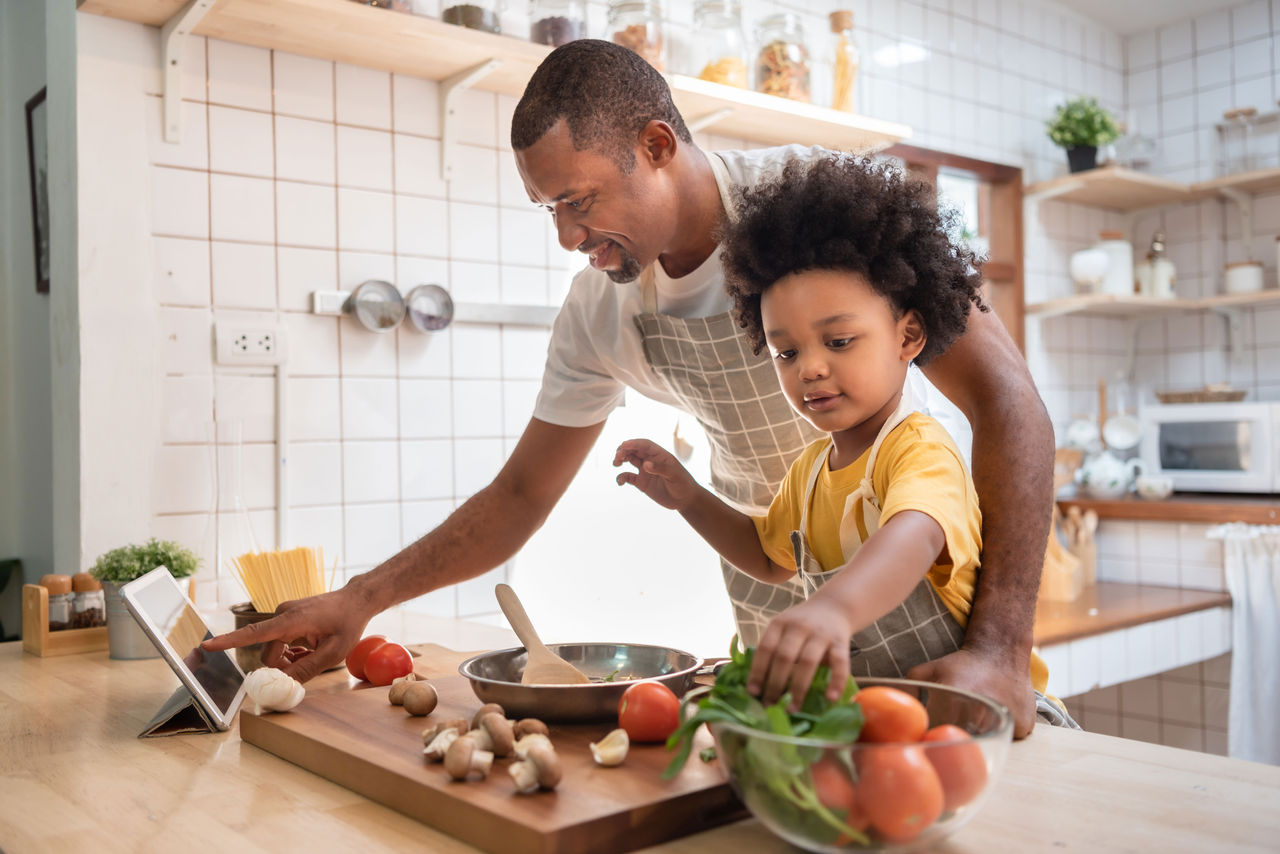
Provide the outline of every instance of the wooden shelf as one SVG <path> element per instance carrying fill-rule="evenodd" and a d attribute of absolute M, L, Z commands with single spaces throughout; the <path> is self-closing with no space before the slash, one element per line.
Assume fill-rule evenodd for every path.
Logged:
<path fill-rule="evenodd" d="M 1026 315 L 1049 317 L 1071 314 L 1090 316 L 1132 318 L 1201 310 L 1256 307 L 1280 303 L 1280 290 L 1270 289 L 1258 293 L 1224 295 L 1200 299 L 1161 299 L 1141 296 L 1123 297 L 1112 295 L 1081 295 L 1026 305 Z"/>
<path fill-rule="evenodd" d="M 1232 605 L 1229 593 L 1150 585 L 1138 585 L 1113 582 L 1100 582 L 1086 590 L 1073 602 L 1038 602 L 1033 634 L 1035 646 L 1043 647 L 1208 609 Z"/>
<path fill-rule="evenodd" d="M 1034 200 L 1054 199 L 1124 212 L 1189 201 L 1194 198 L 1188 185 L 1117 166 L 1109 166 L 1066 175 L 1052 180 L 1026 186 L 1023 197 Z"/>
<path fill-rule="evenodd" d="M 1208 196 L 1225 189 L 1232 189 L 1248 194 L 1254 194 L 1280 190 L 1280 167 L 1226 176 L 1192 185 L 1191 189 L 1193 193 Z"/>
<path fill-rule="evenodd" d="M 193 30 L 194 34 L 439 81 L 496 58 L 501 64 L 474 84 L 477 89 L 519 97 L 534 69 L 552 49 L 513 37 L 490 34 L 425 17 L 395 12 L 345 0 L 219 0 Z M 674 98 L 685 119 L 704 131 L 770 144 L 798 143 L 869 152 L 886 147 L 911 135 L 909 127 L 688 77 L 668 75 Z M 185 6 L 184 0 L 78 0 L 78 10 L 160 27 Z"/>
<path fill-rule="evenodd" d="M 1131 496 L 1109 500 L 1100 500 L 1081 497 L 1059 498 L 1058 505 L 1064 509 L 1077 505 L 1081 511 L 1092 509 L 1103 519 L 1122 519 L 1152 521 L 1204 523 L 1211 524 L 1238 522 L 1254 524 L 1280 524 L 1280 496 L 1200 493 L 1176 493 L 1164 500 L 1149 500 Z"/>

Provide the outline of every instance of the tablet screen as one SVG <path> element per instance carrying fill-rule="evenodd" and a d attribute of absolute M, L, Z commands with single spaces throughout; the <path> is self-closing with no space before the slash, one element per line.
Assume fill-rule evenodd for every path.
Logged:
<path fill-rule="evenodd" d="M 132 598 L 135 606 L 147 615 L 176 654 L 180 656 L 194 677 L 224 715 L 230 711 L 244 678 L 228 654 L 221 652 L 204 652 L 198 644 L 213 636 L 176 584 L 153 583 L 139 589 Z"/>

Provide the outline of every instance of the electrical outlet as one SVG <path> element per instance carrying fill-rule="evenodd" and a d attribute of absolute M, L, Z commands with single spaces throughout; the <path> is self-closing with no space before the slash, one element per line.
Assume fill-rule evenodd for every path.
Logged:
<path fill-rule="evenodd" d="M 224 364 L 257 365 L 275 365 L 284 363 L 287 355 L 287 342 L 284 327 L 275 325 L 243 323 L 216 324 L 215 345 L 217 362 Z"/>

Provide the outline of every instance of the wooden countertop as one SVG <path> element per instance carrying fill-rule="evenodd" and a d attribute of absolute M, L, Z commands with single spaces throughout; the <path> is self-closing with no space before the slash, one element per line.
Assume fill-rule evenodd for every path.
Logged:
<path fill-rule="evenodd" d="M 6 852 L 170 852 L 176 850 L 258 852 L 344 850 L 379 852 L 426 851 L 469 854 L 475 849 L 240 741 L 237 726 L 224 733 L 138 739 L 137 733 L 178 684 L 163 660 L 112 661 L 102 652 L 43 659 L 22 653 L 20 642 L 0 643 L 0 836 Z M 1198 852 L 1272 851 L 1280 834 L 1280 768 L 1098 735 L 1038 727 L 1029 739 L 1014 744 L 995 792 L 972 822 L 950 839 L 947 851 L 1049 850 Z M 794 850 L 750 819 L 650 849 L 663 854 L 788 854 Z"/>
<path fill-rule="evenodd" d="M 1229 593 L 1162 586 L 1101 582 L 1085 589 L 1081 596 L 1073 602 L 1037 602 L 1034 638 L 1036 646 L 1047 646 L 1220 606 L 1230 606 L 1232 602 Z"/>
<path fill-rule="evenodd" d="M 1203 493 L 1175 493 L 1162 500 L 1148 500 L 1131 495 L 1111 500 L 1101 500 L 1072 495 L 1057 500 L 1064 513 L 1070 506 L 1078 506 L 1082 511 L 1092 509 L 1102 518 L 1214 524 L 1236 522 L 1256 524 L 1280 524 L 1280 496 Z"/>

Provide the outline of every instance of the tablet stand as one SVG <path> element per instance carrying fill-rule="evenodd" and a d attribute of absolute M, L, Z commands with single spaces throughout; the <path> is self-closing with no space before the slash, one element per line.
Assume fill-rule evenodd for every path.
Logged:
<path fill-rule="evenodd" d="M 141 738 L 203 732 L 218 732 L 217 727 L 208 718 L 203 709 L 184 685 L 180 685 L 137 737 Z"/>

